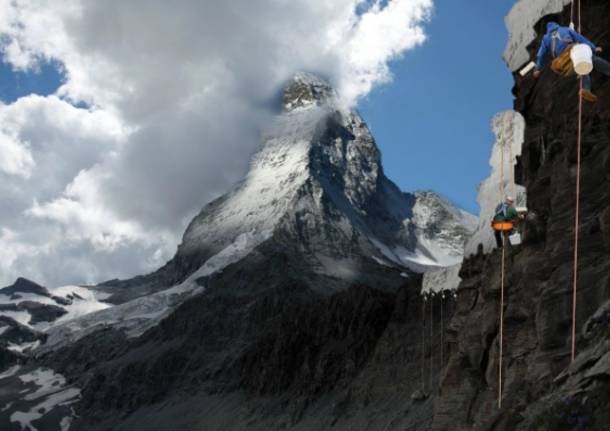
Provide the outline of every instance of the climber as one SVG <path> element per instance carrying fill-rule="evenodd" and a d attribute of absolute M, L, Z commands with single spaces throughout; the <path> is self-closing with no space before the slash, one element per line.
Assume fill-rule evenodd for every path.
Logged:
<path fill-rule="evenodd" d="M 494 227 L 494 223 L 499 222 L 503 222 L 516 223 L 519 219 L 519 215 L 517 211 L 514 206 L 514 199 L 510 196 L 506 196 L 505 200 L 496 207 L 494 216 L 492 222 L 492 227 Z M 503 232 L 507 237 L 512 233 L 512 229 L 507 231 L 499 230 L 494 228 L 494 231 L 496 242 L 499 249 L 503 246 Z"/>
<path fill-rule="evenodd" d="M 562 27 L 554 21 L 547 24 L 547 32 L 543 38 L 542 42 L 537 55 L 536 68 L 533 74 L 534 78 L 538 78 L 541 74 L 546 62 L 549 52 L 553 59 L 551 67 L 554 72 L 564 76 L 568 76 L 573 74 L 573 68 L 570 56 L 571 47 L 575 44 L 585 44 L 591 47 L 594 53 L 602 53 L 602 48 L 598 47 L 579 33 L 569 27 Z M 583 88 L 580 93 L 584 99 L 590 102 L 594 102 L 598 99 L 591 91 L 591 77 L 588 75 L 583 78 Z M 593 55 L 593 68 L 607 76 L 610 76 L 610 63 L 597 55 Z"/>

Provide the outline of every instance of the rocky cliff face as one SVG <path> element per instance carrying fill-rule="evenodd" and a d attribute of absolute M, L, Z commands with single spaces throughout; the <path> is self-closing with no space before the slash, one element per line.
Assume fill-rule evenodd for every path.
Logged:
<path fill-rule="evenodd" d="M 570 363 L 573 245 L 575 205 L 577 114 L 577 82 L 573 79 L 562 79 L 547 70 L 539 81 L 515 76 L 515 107 L 525 120 L 524 143 L 516 170 L 517 182 L 526 188 L 530 213 L 524 227 L 524 244 L 510 248 L 507 259 L 505 324 L 504 329 L 504 385 L 502 409 L 497 407 L 499 343 L 500 252 L 473 256 L 464 262 L 461 272 L 462 282 L 458 291 L 457 311 L 448 329 L 450 355 L 448 366 L 443 370 L 432 430 L 602 430 L 608 428 L 610 359 L 609 321 L 610 305 L 610 216 L 610 87 L 606 78 L 593 74 L 595 90 L 600 97 L 598 105 L 586 105 L 584 115 L 582 166 L 581 234 L 577 304 L 577 359 Z M 583 33 L 602 46 L 610 46 L 609 23 L 610 5 L 606 0 L 583 1 Z M 558 15 L 545 16 L 535 27 L 541 30 L 549 19 L 569 23 L 569 7 Z M 541 36 L 540 32 L 527 49 L 532 57 Z"/>
<path fill-rule="evenodd" d="M 552 14 L 557 14 L 561 12 L 565 6 L 571 4 L 572 0 L 518 0 L 506 18 L 506 24 L 509 34 L 509 39 L 504 54 L 504 59 L 511 71 L 515 72 L 524 65 L 532 58 L 528 49 L 528 45 L 536 38 L 536 25 L 541 17 Z M 566 25 L 570 23 L 570 15 L 568 15 L 567 20 L 562 22 Z"/>

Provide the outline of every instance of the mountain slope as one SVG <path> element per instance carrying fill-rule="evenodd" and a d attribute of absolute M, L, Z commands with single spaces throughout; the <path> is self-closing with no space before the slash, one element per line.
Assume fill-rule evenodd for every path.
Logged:
<path fill-rule="evenodd" d="M 56 427 L 59 419 L 74 422 L 75 429 L 167 429 L 169 421 L 179 428 L 225 429 L 226 422 L 235 421 L 234 430 L 256 421 L 260 430 L 307 423 L 303 416 L 313 404 L 325 409 L 323 398 L 344 399 L 346 389 L 375 356 L 406 354 L 378 346 L 390 326 L 410 338 L 416 331 L 415 325 L 404 328 L 399 323 L 406 317 L 396 311 L 397 304 L 415 309 L 421 283 L 420 271 L 461 262 L 464 243 L 476 225 L 476 219 L 432 192 L 403 193 L 383 174 L 380 153 L 367 126 L 356 112 L 341 108 L 329 83 L 309 74 L 299 74 L 284 88 L 283 111 L 262 135 L 261 147 L 253 158 L 247 175 L 232 191 L 205 206 L 188 227 L 174 258 L 154 273 L 123 281 L 113 280 L 92 288 L 95 295 L 113 306 L 44 328 L 44 343 L 33 351 L 31 359 L 21 368 L 11 371 L 4 382 L 19 393 L 33 376 L 56 374 L 64 380 L 56 392 L 68 396 L 75 415 L 50 400 L 45 414 L 36 416 L 35 405 L 21 404 L 32 426 Z M 176 417 L 181 408 L 202 398 L 217 406 L 216 417 L 198 410 Z M 0 412 L 0 423 L 16 426 L 13 408 Z M 230 404 L 240 398 L 240 409 L 252 408 L 251 414 L 237 418 Z M 416 386 L 410 383 L 400 389 L 410 396 Z M 430 402 L 417 407 L 429 418 Z M 331 426 L 328 419 L 321 419 L 320 426 Z M 378 379 L 377 372 L 371 372 L 369 379 Z"/>

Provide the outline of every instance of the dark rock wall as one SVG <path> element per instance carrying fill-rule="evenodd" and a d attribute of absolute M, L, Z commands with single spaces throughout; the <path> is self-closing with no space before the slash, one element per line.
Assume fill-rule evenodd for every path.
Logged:
<path fill-rule="evenodd" d="M 249 412 L 241 423 L 259 424 L 260 429 L 279 429 L 278 418 L 288 417 L 287 424 L 292 426 L 307 423 L 307 412 L 314 406 L 324 406 L 323 399 L 333 399 L 336 405 L 315 425 L 328 427 L 356 414 L 359 407 L 378 402 L 377 393 L 380 389 L 387 400 L 410 402 L 411 394 L 420 388 L 420 300 L 417 294 L 420 278 L 404 279 L 396 270 L 371 264 L 371 271 L 386 272 L 370 275 L 375 279 L 393 280 L 395 291 L 384 291 L 365 284 L 356 284 L 333 295 L 319 293 L 310 286 L 334 282 L 324 277 L 304 279 L 305 271 L 296 254 L 286 254 L 263 248 L 206 281 L 207 293 L 186 302 L 160 324 L 137 339 L 127 340 L 114 331 L 98 332 L 81 340 L 74 345 L 42 358 L 45 364 L 67 376 L 71 382 L 83 388 L 76 426 L 80 429 L 103 429 L 115 427 L 126 417 L 141 409 L 173 399 L 183 401 L 198 396 L 230 397 L 234 393 L 245 394 L 243 410 Z M 437 340 L 425 351 L 427 390 L 435 383 L 440 367 Z M 208 417 L 197 418 L 198 410 L 184 418 L 208 429 L 217 429 Z M 440 307 L 432 310 L 435 321 L 433 337 L 437 339 L 440 333 Z M 171 415 L 172 408 L 165 404 L 163 416 Z M 432 405 L 428 401 L 426 417 L 429 421 Z M 222 417 L 230 417 L 236 413 L 227 409 Z M 385 388 L 378 388 L 381 375 L 385 383 Z M 450 309 L 447 305 L 445 322 L 449 321 Z M 431 357 L 430 347 L 437 352 Z M 149 423 L 141 429 L 151 429 Z"/>
<path fill-rule="evenodd" d="M 504 331 L 504 388 L 502 409 L 497 407 L 500 286 L 500 252 L 471 258 L 464 263 L 456 315 L 450 325 L 449 334 L 452 353 L 442 379 L 439 397 L 436 402 L 433 430 L 530 430 L 607 429 L 609 404 L 608 324 L 600 308 L 610 297 L 610 245 L 608 241 L 610 204 L 610 85 L 606 77 L 593 72 L 593 88 L 599 97 L 597 105 L 586 104 L 583 117 L 580 246 L 577 306 L 578 361 L 570 367 L 574 222 L 575 206 L 577 114 L 577 80 L 560 78 L 547 69 L 540 79 L 515 77 L 515 108 L 524 116 L 526 123 L 523 151 L 516 170 L 518 182 L 527 188 L 530 214 L 524 228 L 524 245 L 510 249 L 507 257 L 506 296 Z M 604 0 L 583 2 L 583 33 L 601 46 L 610 48 L 610 3 Z M 568 10 L 559 16 L 546 17 L 538 23 L 539 39 L 529 47 L 533 57 L 548 19 L 569 22 Z M 597 311 L 599 323 L 594 331 L 589 320 Z M 564 372 L 571 377 L 559 377 Z"/>

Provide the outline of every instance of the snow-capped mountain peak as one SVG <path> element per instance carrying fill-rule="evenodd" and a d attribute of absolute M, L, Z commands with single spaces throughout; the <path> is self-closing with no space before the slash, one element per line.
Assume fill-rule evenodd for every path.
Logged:
<path fill-rule="evenodd" d="M 324 105 L 336 99 L 336 93 L 330 84 L 323 79 L 313 74 L 304 72 L 299 72 L 285 85 L 283 93 L 283 108 L 284 112 L 289 112 L 298 108 Z"/>
<path fill-rule="evenodd" d="M 231 192 L 206 206 L 188 227 L 176 257 L 177 261 L 198 262 L 189 269 L 194 271 L 213 256 L 234 245 L 237 239 L 248 238 L 248 248 L 252 249 L 279 231 L 290 232 L 296 242 L 314 261 L 351 258 L 355 255 L 372 257 L 415 270 L 455 264 L 461 260 L 464 241 L 475 225 L 474 218 L 433 193 L 404 194 L 384 175 L 379 150 L 369 129 L 357 112 L 336 109 L 334 90 L 327 82 L 310 74 L 299 73 L 285 86 L 284 110 L 263 134 L 263 142 L 258 153 L 254 155 L 247 177 Z"/>
<path fill-rule="evenodd" d="M 156 272 L 130 280 L 106 282 L 97 290 L 110 296 L 107 301 L 118 305 L 50 329 L 46 349 L 69 342 L 106 325 L 122 329 L 129 335 L 137 335 L 163 318 L 182 302 L 205 289 L 206 279 L 232 265 L 239 265 L 251 254 L 268 255 L 280 251 L 286 258 L 298 263 L 304 273 L 297 275 L 311 284 L 310 288 L 329 293 L 376 273 L 376 268 L 395 271 L 397 277 L 459 263 L 462 258 L 463 245 L 474 227 L 473 217 L 432 192 L 404 193 L 384 175 L 379 150 L 369 129 L 357 112 L 337 108 L 334 90 L 325 81 L 308 74 L 299 74 L 285 87 L 284 110 L 263 132 L 260 150 L 253 156 L 247 175 L 232 191 L 206 205 L 190 223 L 174 258 Z M 381 289 L 385 284 L 382 276 L 374 282 Z"/>

